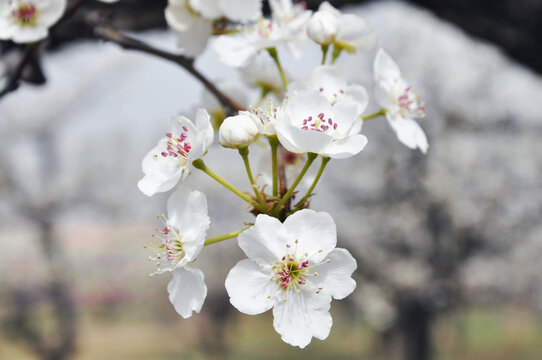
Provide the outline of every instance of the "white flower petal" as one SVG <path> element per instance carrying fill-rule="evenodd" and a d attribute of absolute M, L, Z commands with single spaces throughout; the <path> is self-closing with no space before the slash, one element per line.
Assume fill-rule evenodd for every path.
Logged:
<path fill-rule="evenodd" d="M 314 69 L 311 75 L 311 81 L 314 85 L 316 89 L 322 93 L 330 102 L 334 102 L 337 97 L 341 95 L 340 90 L 345 91 L 347 87 L 347 82 L 345 77 L 337 67 L 328 65 L 324 65 L 318 67 Z"/>
<path fill-rule="evenodd" d="M 291 237 L 286 231 L 282 223 L 277 219 L 263 214 L 257 216 L 254 226 L 243 232 L 238 237 L 239 245 L 248 257 L 250 259 L 258 264 L 263 266 L 271 264 L 279 260 L 284 254 L 286 250 L 286 245 L 292 243 Z"/>
<path fill-rule="evenodd" d="M 261 270 L 257 264 L 248 258 L 237 263 L 230 271 L 225 282 L 225 286 L 233 306 L 237 308 L 240 312 L 251 315 L 260 314 L 270 309 L 274 304 L 276 300 L 273 293 L 279 289 L 275 281 L 271 280 L 272 274 L 268 271 Z"/>
<path fill-rule="evenodd" d="M 276 127 L 276 131 L 280 142 L 286 150 L 296 153 L 304 153 L 308 152 L 319 153 L 331 143 L 332 137 L 326 133 L 309 130 L 303 130 L 291 125 L 285 125 L 279 123 Z"/>
<path fill-rule="evenodd" d="M 361 134 L 356 134 L 358 135 L 353 135 L 343 139 L 344 140 L 336 141 L 332 142 L 329 146 L 322 150 L 321 155 L 327 156 L 336 159 L 344 159 L 350 157 L 359 153 L 364 149 L 368 142 L 367 138 Z"/>
<path fill-rule="evenodd" d="M 329 252 L 335 248 L 337 242 L 336 231 L 336 226 L 331 216 L 324 212 L 316 212 L 309 209 L 305 209 L 295 213 L 287 218 L 283 224 L 288 234 L 299 242 L 294 248 L 296 251 L 296 255 L 300 257 L 307 253 L 310 260 L 316 263 L 320 262 Z"/>
<path fill-rule="evenodd" d="M 172 271 L 173 277 L 167 287 L 170 302 L 171 302 L 178 314 L 185 318 L 191 317 L 194 310 L 197 314 L 201 309 L 207 294 L 207 288 L 204 282 L 204 275 L 202 271 L 197 269 L 192 269 L 187 266 L 185 267 L 178 268 Z"/>
<path fill-rule="evenodd" d="M 375 58 L 373 68 L 375 79 L 378 83 L 382 79 L 397 78 L 401 76 L 401 73 L 398 66 L 393 60 L 383 49 L 379 49 Z"/>
<path fill-rule="evenodd" d="M 208 19 L 213 20 L 218 18 L 222 16 L 223 14 L 221 7 L 219 6 L 220 0 L 188 0 L 190 7 L 194 10 L 199 13 L 204 17 Z"/>
<path fill-rule="evenodd" d="M 427 138 L 424 131 L 414 119 L 403 118 L 399 116 L 393 116 L 393 114 L 387 113 L 386 115 L 389 123 L 395 132 L 400 142 L 406 146 L 411 149 L 419 148 L 421 152 L 425 154 L 429 146 Z"/>
<path fill-rule="evenodd" d="M 356 286 L 356 282 L 351 276 L 357 267 L 356 261 L 346 249 L 336 248 L 330 252 L 324 261 L 329 260 L 331 261 L 329 263 L 325 263 L 318 267 L 318 276 L 311 279 L 314 284 L 318 286 L 322 286 L 322 292 L 329 294 L 335 299 L 343 299 L 353 292 Z"/>
<path fill-rule="evenodd" d="M 323 340 L 328 337 L 332 324 L 332 319 L 329 311 L 331 298 L 328 294 L 320 293 L 306 292 L 302 291 L 298 293 L 294 291 L 290 291 L 286 302 L 281 301 L 276 304 L 273 309 L 274 320 L 273 323 L 275 329 L 281 336 L 282 340 L 291 345 L 303 348 L 308 345 L 313 337 Z"/>

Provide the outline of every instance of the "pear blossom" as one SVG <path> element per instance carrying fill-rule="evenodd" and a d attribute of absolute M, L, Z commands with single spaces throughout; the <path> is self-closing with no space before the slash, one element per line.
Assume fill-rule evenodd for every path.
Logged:
<path fill-rule="evenodd" d="M 260 89 L 264 92 L 273 94 L 278 98 L 282 98 L 283 92 L 283 85 L 281 80 L 281 76 L 277 68 L 270 55 L 265 52 L 261 52 L 251 61 L 243 67 L 239 68 L 242 80 L 250 87 Z"/>
<path fill-rule="evenodd" d="M 304 209 L 290 216 L 282 224 L 278 219 L 261 214 L 256 218 L 254 226 L 238 236 L 239 245 L 248 258 L 237 263 L 228 274 L 225 284 L 232 305 L 245 314 L 253 315 L 262 313 L 272 308 L 274 317 L 273 326 L 284 342 L 303 348 L 308 345 L 313 337 L 324 340 L 329 334 L 333 322 L 329 311 L 332 298 L 342 299 L 352 293 L 356 285 L 351 276 L 357 265 L 355 260 L 346 249 L 336 248 L 336 226 L 331 216 L 327 213 Z"/>
<path fill-rule="evenodd" d="M 326 97 L 316 90 L 305 90 L 288 97 L 277 113 L 275 128 L 280 143 L 290 152 L 299 153 L 311 152 L 337 159 L 347 158 L 362 151 L 367 143 L 367 138 L 360 133 L 362 121 L 358 116 L 358 107 L 354 104 L 339 102 L 332 105 Z"/>
<path fill-rule="evenodd" d="M 220 61 L 229 66 L 237 68 L 247 66 L 258 53 L 263 50 L 274 47 L 285 41 L 285 32 L 269 19 L 260 18 L 257 24 L 253 26 L 246 26 L 240 29 L 238 33 L 219 36 L 215 42 L 214 47 L 218 54 Z"/>
<path fill-rule="evenodd" d="M 344 14 L 326 1 L 319 6 L 318 11 L 313 15 L 313 19 L 309 23 L 309 28 L 308 33 L 311 39 L 323 45 L 327 45 L 333 43 L 335 47 L 351 52 L 364 51 L 369 51 L 373 49 L 376 43 L 376 38 L 367 22 L 362 18 L 353 14 Z M 336 33 L 334 35 L 335 26 L 335 22 L 331 20 L 331 16 L 335 17 L 339 25 Z M 322 12 L 327 14 L 318 14 Z"/>
<path fill-rule="evenodd" d="M 193 191 L 185 186 L 180 186 L 169 198 L 167 204 L 168 217 L 160 216 L 164 224 L 163 229 L 159 230 L 157 235 L 153 235 L 153 241 L 146 247 L 154 252 L 154 256 L 148 257 L 152 261 L 156 261 L 157 269 L 150 276 L 158 275 L 165 272 L 171 272 L 173 276 L 167 287 L 169 298 L 175 309 L 183 318 L 191 317 L 193 310 L 199 314 L 207 293 L 207 288 L 204 282 L 204 275 L 201 270 L 192 268 L 187 265 L 194 261 L 204 246 L 205 238 L 210 222 L 207 212 L 207 201 L 205 195 L 198 191 Z"/>
<path fill-rule="evenodd" d="M 164 192 L 169 190 L 175 186 L 179 180 L 183 180 L 190 172 L 192 167 L 192 162 L 204 156 L 208 148 L 213 143 L 214 132 L 210 120 L 209 114 L 203 109 L 198 109 L 195 124 L 189 119 L 183 116 L 179 116 L 174 122 L 171 131 L 166 134 L 166 136 L 159 141 L 157 146 L 150 151 L 144 158 L 142 162 L 142 168 L 145 175 L 138 183 L 138 187 L 146 196 L 151 196 L 158 192 Z"/>
<path fill-rule="evenodd" d="M 165 10 L 165 18 L 170 28 L 174 31 L 177 36 L 177 44 L 184 52 L 184 54 L 190 57 L 195 57 L 205 50 L 208 40 L 213 33 L 213 21 L 205 18 L 191 8 L 187 0 L 169 0 L 167 8 Z"/>
<path fill-rule="evenodd" d="M 328 99 L 331 104 L 344 103 L 353 104 L 357 106 L 357 110 L 358 116 L 361 116 L 366 109 L 368 104 L 368 96 L 367 92 L 363 86 L 355 84 L 348 84 L 346 78 L 337 67 L 328 65 L 322 65 L 313 70 L 308 81 L 300 81 L 292 83 L 288 86 L 288 91 L 287 95 L 291 95 L 303 90 L 312 89 L 317 90 Z"/>
<path fill-rule="evenodd" d="M 290 0 L 273 1 L 271 7 L 275 10 L 271 19 L 260 18 L 256 24 L 252 26 L 247 26 L 240 28 L 238 33 L 219 36 L 214 45 L 221 61 L 229 66 L 237 68 L 247 66 L 260 51 L 275 47 L 280 44 L 286 44 L 294 55 L 299 55 L 296 49 L 304 38 L 305 28 L 306 23 L 309 19 L 311 13 L 299 4 L 293 5 Z"/>
<path fill-rule="evenodd" d="M 35 42 L 47 37 L 49 28 L 59 20 L 64 12 L 66 5 L 66 0 L 2 0 L 0 3 L 0 40 L 11 40 L 17 43 L 26 43 Z"/>
<path fill-rule="evenodd" d="M 219 143 L 223 146 L 229 148 L 241 148 L 246 147 L 256 140 L 259 134 L 259 130 L 257 125 L 249 112 L 245 111 L 240 111 L 238 115 L 226 118 L 220 127 L 219 132 Z"/>
<path fill-rule="evenodd" d="M 295 3 L 291 0 L 270 0 L 269 3 L 272 13 L 272 18 L 275 24 L 283 31 L 285 39 L 287 39 L 287 45 L 290 52 L 298 59 L 301 55 L 299 49 L 301 44 L 307 39 L 306 26 L 313 12 L 307 9 L 305 2 L 299 2 Z"/>
<path fill-rule="evenodd" d="M 272 136 L 276 135 L 275 124 L 276 126 L 277 116 L 279 108 L 276 107 L 275 102 L 272 98 L 268 98 L 265 102 L 266 106 L 264 110 L 262 107 L 250 107 L 249 111 L 258 127 L 260 134 L 266 136 Z"/>
<path fill-rule="evenodd" d="M 192 9 L 200 14 L 207 19 L 214 20 L 224 17 L 234 21 L 245 22 L 255 20 L 261 16 L 262 0 L 188 0 L 189 5 Z"/>
<path fill-rule="evenodd" d="M 419 96 L 413 91 L 412 87 L 405 82 L 397 65 L 389 55 L 383 49 L 378 50 L 374 63 L 374 77 L 376 85 L 375 96 L 377 102 L 385 111 L 386 117 L 390 125 L 395 132 L 400 142 L 411 149 L 419 148 L 422 153 L 426 153 L 429 146 L 427 138 L 423 130 L 414 119 L 424 117 L 424 103 L 419 101 Z"/>

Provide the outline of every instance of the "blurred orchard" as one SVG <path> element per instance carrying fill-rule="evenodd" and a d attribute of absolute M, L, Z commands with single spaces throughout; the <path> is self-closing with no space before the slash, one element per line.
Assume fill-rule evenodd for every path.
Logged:
<path fill-rule="evenodd" d="M 120 0 L 33 0 L 41 7 L 33 9 L 31 0 L 0 0 L 0 16 L 18 19 L 10 24 L 0 19 L 0 333 L 0 359 L 415 359 L 542 359 L 542 120 L 539 109 L 542 99 L 538 16 L 542 10 L 535 0 L 483 2 L 477 5 L 451 1 L 329 1 L 344 14 L 352 14 L 366 21 L 364 43 L 334 55 L 340 41 L 326 43 L 327 17 L 306 36 L 307 21 L 317 14 L 322 1 L 294 2 L 306 12 L 300 36 L 261 45 L 247 57 L 247 45 L 234 47 L 227 41 L 244 24 L 263 26 L 235 13 L 240 4 L 259 1 L 193 1 L 200 19 L 188 27 L 175 8 L 187 6 L 188 1 Z M 269 312 L 255 316 L 246 315 L 226 279 L 231 268 L 247 257 L 234 238 L 222 242 L 221 235 L 256 222 L 251 211 L 288 221 L 288 217 L 306 213 L 312 210 L 329 213 L 337 227 L 337 250 L 344 248 L 356 259 L 355 290 L 330 304 L 333 325 L 326 339 L 293 344 Z M 277 127 L 278 139 L 288 151 L 332 157 L 318 183 L 320 161 L 315 161 L 293 196 L 300 207 L 281 204 L 282 189 L 270 196 L 275 178 L 265 129 L 218 128 L 221 120 L 253 105 L 280 104 L 284 96 L 299 97 L 284 81 L 300 85 L 320 64 L 325 46 L 328 64 L 332 61 L 350 83 L 364 85 L 369 103 L 358 107 L 367 141 L 356 156 L 336 160 L 331 153 L 296 148 Z M 171 187 L 137 185 L 148 172 L 142 161 L 179 116 L 194 120 L 206 109 L 215 127 L 213 144 L 209 144 L 204 164 L 247 194 L 248 205 L 195 167 L 181 184 L 205 194 L 211 224 L 205 236 L 210 242 L 190 265 L 205 274 L 206 298 L 183 313 L 167 293 L 171 275 L 147 276 L 157 270 L 146 248 L 156 227 L 167 235 L 156 215 L 165 213 Z M 372 68 L 381 48 L 391 55 L 420 98 L 409 98 L 426 117 L 416 119 L 430 145 L 417 135 L 413 144 L 401 135 L 374 94 L 379 86 Z M 251 187 L 243 161 L 233 149 L 248 145 L 256 186 Z M 264 0 L 261 8 L 242 8 L 246 13 L 286 20 Z M 284 72 L 283 79 L 272 59 L 277 53 Z M 291 184 L 300 169 L 282 175 Z"/>

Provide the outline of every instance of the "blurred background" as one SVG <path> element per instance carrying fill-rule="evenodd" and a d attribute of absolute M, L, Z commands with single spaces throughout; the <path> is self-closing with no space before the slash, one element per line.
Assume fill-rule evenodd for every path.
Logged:
<path fill-rule="evenodd" d="M 44 53 L 34 54 L 22 72 L 22 86 L 0 98 L 0 359 L 395 359 L 406 360 L 451 359 L 542 359 L 542 120 L 539 109 L 542 102 L 542 2 L 535 0 L 491 0 L 331 1 L 333 5 L 366 18 L 379 37 L 379 44 L 395 58 L 406 78 L 425 99 L 427 115 L 420 123 L 427 133 L 431 146 L 426 156 L 401 146 L 382 117 L 363 125 L 370 143 L 360 155 L 343 161 L 331 161 L 310 207 L 329 212 L 338 224 L 339 246 L 347 248 L 358 260 L 357 290 L 345 300 L 332 302 L 333 327 L 327 341 L 314 340 L 304 351 L 289 346 L 273 331 L 271 315 L 249 316 L 238 313 L 228 302 L 223 283 L 229 269 L 244 256 L 232 240 L 206 248 L 198 260 L 210 291 L 201 313 L 185 321 L 176 314 L 167 297 L 168 274 L 149 279 L 153 266 L 144 247 L 158 223 L 154 216 L 164 211 L 167 194 L 144 197 L 135 185 L 142 176 L 141 160 L 168 127 L 174 113 L 190 115 L 206 98 L 201 85 L 176 65 L 95 39 L 85 20 L 100 13 L 116 28 L 129 31 L 155 46 L 175 50 L 175 39 L 166 29 L 163 14 L 166 1 L 130 0 L 110 5 L 88 2 L 69 21 L 55 29 Z M 210 237 L 234 230 L 251 218 L 238 200 L 201 174 L 193 174 L 187 183 L 207 194 L 211 219 Z M 231 151 L 215 146 L 205 159 L 211 168 L 244 189 L 249 187 L 237 175 L 243 164 Z M 373 53 L 341 56 L 337 63 L 353 82 L 364 84 L 371 94 Z M 215 81 L 242 84 L 238 73 L 219 63 L 210 45 L 195 66 Z M 319 47 L 307 41 L 302 60 L 294 60 L 281 50 L 288 73 L 305 78 L 320 59 Z M 22 55 L 20 47 L 1 41 L 0 88 L 4 87 Z M 320 1 L 308 1 L 314 9 Z"/>

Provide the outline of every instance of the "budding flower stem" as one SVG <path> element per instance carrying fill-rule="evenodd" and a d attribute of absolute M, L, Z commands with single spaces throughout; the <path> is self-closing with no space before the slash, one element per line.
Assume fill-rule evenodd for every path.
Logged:
<path fill-rule="evenodd" d="M 377 112 L 361 116 L 362 120 L 366 121 L 380 116 L 384 116 L 386 112 L 386 110 L 384 109 L 382 109 Z"/>
<path fill-rule="evenodd" d="M 279 60 L 277 51 L 275 47 L 271 47 L 266 49 L 274 61 L 280 74 L 284 89 L 285 90 L 286 90 L 288 85 L 288 81 L 285 74 L 283 69 Z"/>
<path fill-rule="evenodd" d="M 327 164 L 331 159 L 330 157 L 322 156 L 322 158 L 321 165 L 315 178 L 312 184 L 308 190 L 305 196 L 299 201 L 295 207 L 294 212 L 300 210 L 305 203 L 311 195 L 319 180 L 324 171 L 325 168 Z"/>
<path fill-rule="evenodd" d="M 295 189 L 306 173 L 314 160 L 315 160 L 318 155 L 314 153 L 309 153 L 307 154 L 308 158 L 303 168 L 296 179 L 290 187 L 286 193 L 275 207 L 274 209 L 276 212 L 280 212 L 280 210 L 286 203 L 293 193 Z"/>
<path fill-rule="evenodd" d="M 219 236 L 207 239 L 204 243 L 205 246 L 220 242 L 226 240 L 237 237 L 239 234 L 246 230 L 250 228 L 251 227 L 245 227 L 245 228 L 232 232 Z"/>
<path fill-rule="evenodd" d="M 340 55 L 344 48 L 336 45 L 333 46 L 333 50 L 331 64 L 332 66 Z"/>
<path fill-rule="evenodd" d="M 272 159 L 272 192 L 273 196 L 277 196 L 278 194 L 278 172 L 277 157 L 277 153 L 279 142 L 276 136 L 273 136 L 268 138 L 270 143 Z"/>
<path fill-rule="evenodd" d="M 209 169 L 204 163 L 202 159 L 198 159 L 193 162 L 193 166 L 198 169 L 204 172 L 212 178 L 237 195 L 248 203 L 253 204 L 252 199 L 248 195 L 243 193 L 238 189 L 225 180 L 220 177 Z"/>
<path fill-rule="evenodd" d="M 326 61 L 328 50 L 329 49 L 329 45 L 321 45 L 322 53 L 322 60 L 321 65 L 324 65 Z"/>
<path fill-rule="evenodd" d="M 248 155 L 249 153 L 248 147 L 246 147 L 238 149 L 239 153 L 243 159 L 243 160 L 249 180 L 254 191 L 255 195 L 263 209 L 267 210 L 267 206 L 265 200 L 263 199 L 261 194 L 254 180 L 251 169 Z"/>

